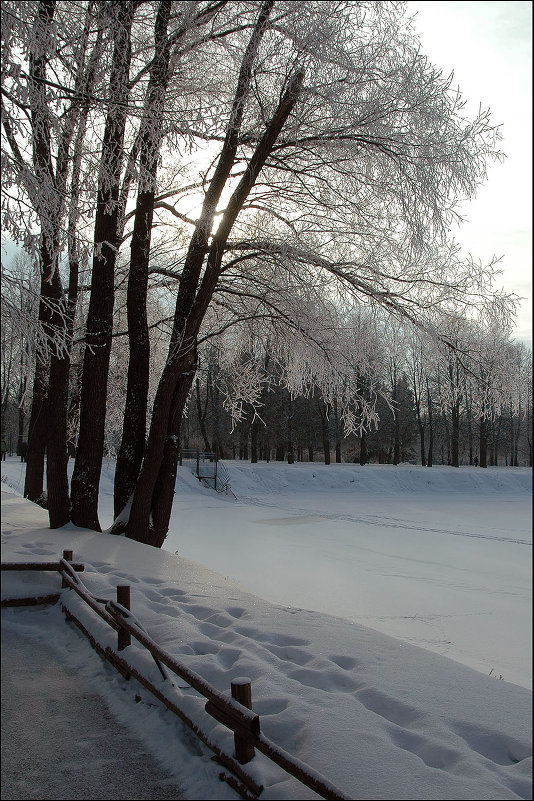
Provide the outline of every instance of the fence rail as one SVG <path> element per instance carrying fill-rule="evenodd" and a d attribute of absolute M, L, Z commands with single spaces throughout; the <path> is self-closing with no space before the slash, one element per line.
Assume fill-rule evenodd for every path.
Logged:
<path fill-rule="evenodd" d="M 148 634 L 129 609 L 129 585 L 118 585 L 116 601 L 95 596 L 85 586 L 77 574 L 84 571 L 84 565 L 72 562 L 72 551 L 63 551 L 63 558 L 56 563 L 1 563 L 1 570 L 55 570 L 60 573 L 63 587 L 72 589 L 101 619 L 117 632 L 117 651 L 124 651 L 131 643 L 132 637 L 150 653 L 160 671 L 163 682 L 168 679 L 164 666 L 182 679 L 206 699 L 205 712 L 234 733 L 235 758 L 224 752 L 186 713 L 149 679 L 111 648 L 102 646 L 62 600 L 62 606 L 66 619 L 76 624 L 89 640 L 92 646 L 126 678 L 133 676 L 169 709 L 177 715 L 215 755 L 217 760 L 234 775 L 219 773 L 220 778 L 228 783 L 244 798 L 258 798 L 264 789 L 241 766 L 254 758 L 254 749 L 258 750 L 324 799 L 350 801 L 350 797 L 310 766 L 294 757 L 261 733 L 260 718 L 252 709 L 250 682 L 249 678 L 236 678 L 232 683 L 232 699 L 226 696 L 173 656 L 160 647 Z M 10 599 L 2 600 L 2 606 L 15 606 L 39 603 L 55 603 L 60 597 L 60 593 L 36 598 Z"/>
<path fill-rule="evenodd" d="M 179 460 L 180 467 L 185 462 L 193 462 L 196 468 L 194 473 L 201 483 L 210 488 L 220 493 L 236 495 L 231 491 L 230 478 L 227 469 L 219 459 L 217 452 L 203 452 L 198 449 L 181 449 Z"/>

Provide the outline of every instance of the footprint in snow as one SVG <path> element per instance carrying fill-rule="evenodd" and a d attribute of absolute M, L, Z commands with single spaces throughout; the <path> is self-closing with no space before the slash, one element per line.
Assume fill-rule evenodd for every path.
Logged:
<path fill-rule="evenodd" d="M 375 689 L 366 688 L 358 691 L 356 695 L 358 699 L 368 710 L 401 727 L 408 727 L 423 718 L 422 713 L 414 707 L 394 699 Z"/>

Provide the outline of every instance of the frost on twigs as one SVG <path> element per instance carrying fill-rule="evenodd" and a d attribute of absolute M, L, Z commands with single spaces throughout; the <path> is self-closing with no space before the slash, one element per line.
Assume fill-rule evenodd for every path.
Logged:
<path fill-rule="evenodd" d="M 385 395 L 380 383 L 381 364 L 380 327 L 370 311 L 356 305 L 342 312 L 336 305 L 315 296 L 306 304 L 301 292 L 292 313 L 292 324 L 288 325 L 287 314 L 271 312 L 267 322 L 262 318 L 237 319 L 229 315 L 233 321 L 217 339 L 217 384 L 224 397 L 224 408 L 230 413 L 234 425 L 246 419 L 250 422 L 256 418 L 262 422 L 261 409 L 265 402 L 265 393 L 274 385 L 285 387 L 292 397 L 320 395 L 328 404 L 338 403 L 347 434 L 377 425 L 376 401 L 379 395 Z M 210 325 L 221 324 L 227 310 L 218 309 L 209 317 Z"/>

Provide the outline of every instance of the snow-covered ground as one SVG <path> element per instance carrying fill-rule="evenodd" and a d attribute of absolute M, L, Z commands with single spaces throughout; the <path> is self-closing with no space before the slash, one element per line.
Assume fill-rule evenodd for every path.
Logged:
<path fill-rule="evenodd" d="M 117 583 L 132 584 L 132 610 L 157 642 L 222 691 L 228 692 L 232 677 L 247 676 L 252 680 L 253 705 L 267 736 L 326 776 L 354 799 L 503 799 L 532 797 L 531 750 L 531 470 L 519 468 L 464 468 L 369 465 L 257 464 L 226 462 L 236 499 L 201 487 L 184 465 L 179 472 L 171 529 L 162 552 L 127 540 L 75 529 L 47 530 L 47 513 L 7 491 L 2 493 L 2 560 L 49 559 L 70 547 L 87 568 L 82 578 L 92 592 L 112 599 Z M 160 706 L 134 702 L 135 688 L 105 666 L 73 628 L 65 625 L 58 606 L 42 610 L 3 610 L 3 623 L 36 638 L 52 638 L 67 662 L 95 679 L 119 720 L 135 730 L 175 776 L 189 798 L 234 798 L 234 791 L 217 780 L 218 769 Z M 259 755 L 246 768 L 265 786 L 264 799 L 303 799 L 317 796 Z M 113 464 L 106 464 L 101 485 L 101 522 L 110 524 Z M 3 596 L 27 593 L 36 576 L 3 574 Z M 24 466 L 14 457 L 2 463 L 2 477 L 16 491 L 22 491 Z M 204 706 L 179 680 L 173 690 L 189 710 L 200 710 Z M 231 735 L 206 715 L 202 725 L 231 751 Z M 39 592 L 58 585 L 57 575 L 42 576 Z M 81 603 L 67 590 L 67 604 L 82 615 Z M 158 682 L 159 672 L 148 662 L 146 668 Z M 129 658 L 144 659 L 135 644 Z"/>

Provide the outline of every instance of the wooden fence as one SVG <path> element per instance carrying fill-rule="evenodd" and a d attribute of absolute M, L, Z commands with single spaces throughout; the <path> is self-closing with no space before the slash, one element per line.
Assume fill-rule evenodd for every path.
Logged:
<path fill-rule="evenodd" d="M 35 570 L 58 571 L 61 575 L 63 588 L 71 588 L 106 623 L 117 632 L 117 651 L 101 645 L 78 618 L 62 603 L 66 619 L 75 623 L 88 639 L 93 647 L 127 679 L 132 676 L 184 722 L 207 747 L 214 752 L 216 760 L 233 774 L 220 773 L 219 777 L 228 783 L 244 798 L 258 798 L 264 788 L 242 767 L 253 759 L 256 749 L 323 798 L 348 801 L 352 798 L 334 785 L 319 773 L 278 746 L 261 732 L 260 718 L 252 709 L 250 680 L 246 677 L 233 679 L 230 699 L 196 673 L 160 647 L 148 634 L 130 610 L 130 585 L 118 585 L 116 601 L 98 597 L 89 592 L 77 574 L 84 571 L 84 564 L 72 562 L 72 551 L 64 551 L 60 562 L 38 563 L 1 563 L 1 570 Z M 205 711 L 212 717 L 234 733 L 235 757 L 226 753 L 181 709 L 145 676 L 118 653 L 130 646 L 132 637 L 150 653 L 162 676 L 163 681 L 168 681 L 167 668 L 206 698 Z M 60 592 L 38 597 L 4 599 L 1 603 L 2 607 L 55 603 L 61 598 Z"/>

